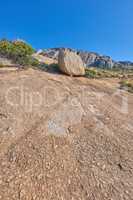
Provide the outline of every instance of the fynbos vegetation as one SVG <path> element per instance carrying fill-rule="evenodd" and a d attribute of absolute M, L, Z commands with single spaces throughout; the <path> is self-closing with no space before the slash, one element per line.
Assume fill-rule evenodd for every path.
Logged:
<path fill-rule="evenodd" d="M 105 69 L 90 67 L 91 68 L 86 68 L 85 71 L 86 72 L 85 75 L 86 77 L 91 78 L 128 78 L 126 77 L 132 78 L 133 76 L 133 70 L 131 69 L 123 69 L 125 70 L 121 69 Z"/>
<path fill-rule="evenodd" d="M 10 41 L 6 39 L 2 39 L 1 41 L 0 39 L 0 56 L 11 59 L 14 63 L 22 65 L 37 65 L 38 63 L 36 59 L 32 58 L 31 54 L 32 55 L 35 51 L 32 47 L 33 46 L 31 46 L 25 42 L 21 40 Z"/>

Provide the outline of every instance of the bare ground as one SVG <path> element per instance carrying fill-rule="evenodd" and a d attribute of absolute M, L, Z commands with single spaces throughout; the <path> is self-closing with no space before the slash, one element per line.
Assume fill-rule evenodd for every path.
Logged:
<path fill-rule="evenodd" d="M 103 200 L 129 200 L 133 199 L 133 94 L 119 90 L 119 80 L 115 79 L 91 80 L 84 78 L 77 78 L 54 74 L 50 74 L 45 72 L 30 69 L 26 71 L 19 71 L 0 74 L 0 199 L 5 200 Z"/>

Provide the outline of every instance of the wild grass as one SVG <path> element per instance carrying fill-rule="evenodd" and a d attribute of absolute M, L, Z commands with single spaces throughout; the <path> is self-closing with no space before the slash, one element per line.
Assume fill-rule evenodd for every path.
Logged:
<path fill-rule="evenodd" d="M 120 82 L 120 85 L 121 89 L 124 89 L 128 91 L 133 93 L 133 79 L 129 80 L 124 80 Z"/>
<path fill-rule="evenodd" d="M 89 78 L 124 78 L 133 77 L 133 70 L 123 69 L 125 70 L 121 69 L 105 69 L 90 67 L 91 68 L 86 68 L 85 71 L 85 76 Z"/>

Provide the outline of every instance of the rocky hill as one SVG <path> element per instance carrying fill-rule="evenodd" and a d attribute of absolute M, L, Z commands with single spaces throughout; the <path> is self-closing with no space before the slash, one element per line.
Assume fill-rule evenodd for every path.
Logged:
<path fill-rule="evenodd" d="M 0 73 L 0 199 L 7 200 L 78 200 L 132 200 L 133 194 L 133 126 L 132 122 L 133 116 L 133 95 L 124 90 L 120 91 L 119 79 L 89 79 L 82 77 L 70 77 L 65 75 L 48 73 L 38 70 L 29 69 L 8 73 Z"/>
<path fill-rule="evenodd" d="M 4 40 L 0 40 L 0 65 L 9 66 L 11 66 L 13 62 L 15 66 L 16 65 L 31 65 L 36 66 L 40 63 L 37 62 L 45 62 L 49 64 L 55 62 L 53 63 L 57 63 L 57 62 L 59 51 L 60 49 L 64 49 L 65 48 L 54 48 L 36 51 L 33 47 L 24 41 L 19 39 L 11 41 L 6 39 L 2 39 Z M 86 66 L 89 67 L 107 68 L 111 69 L 112 68 L 116 68 L 133 69 L 133 62 L 127 61 L 118 61 L 120 62 L 115 61 L 109 56 L 100 55 L 100 54 L 94 52 L 90 52 L 78 50 L 76 50 L 68 48 L 68 50 L 72 51 L 79 55 Z"/>
<path fill-rule="evenodd" d="M 126 61 L 124 62 L 118 61 L 118 62 L 113 60 L 111 57 L 98 54 L 98 53 L 83 51 L 79 51 L 71 49 L 69 50 L 74 51 L 81 56 L 82 59 L 88 68 L 90 66 L 96 67 L 113 68 L 113 67 L 117 68 L 118 67 L 122 68 L 133 69 L 133 62 Z M 46 57 L 52 58 L 56 60 L 58 57 L 59 49 L 61 48 L 50 48 L 52 49 L 47 49 L 43 51 L 40 51 L 40 54 L 43 55 L 48 56 Z"/>
<path fill-rule="evenodd" d="M 132 121 L 133 117 L 133 91 L 132 70 L 112 70 L 88 68 L 84 69 L 84 62 L 88 67 L 91 65 L 101 67 L 112 68 L 115 62 L 110 57 L 102 56 L 92 53 L 77 51 L 75 54 L 72 49 L 62 50 L 58 56 L 59 49 L 52 49 L 37 53 L 24 43 L 19 41 L 14 43 L 3 40 L 0 46 L 1 57 L 0 78 L 0 199 L 5 200 L 101 200 L 132 200 L 133 194 L 133 125 Z M 120 66 L 132 66 L 131 62 L 119 62 Z M 19 63 L 19 67 L 13 67 L 11 58 Z M 114 75 L 118 73 L 119 77 Z M 20 64 L 23 66 L 21 69 Z"/>

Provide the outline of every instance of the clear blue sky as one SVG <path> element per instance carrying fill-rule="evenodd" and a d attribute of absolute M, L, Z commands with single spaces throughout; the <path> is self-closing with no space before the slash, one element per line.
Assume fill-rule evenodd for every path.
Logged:
<path fill-rule="evenodd" d="M 0 5 L 0 38 L 6 37 L 10 39 L 21 38 L 31 43 L 34 47 L 38 49 L 42 48 L 57 47 L 63 46 L 98 52 L 100 53 L 109 55 L 118 60 L 133 60 L 133 0 L 20 0 L 1 0 Z"/>

